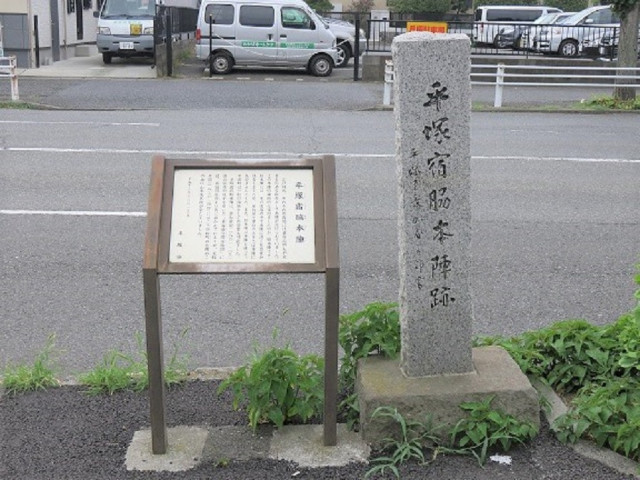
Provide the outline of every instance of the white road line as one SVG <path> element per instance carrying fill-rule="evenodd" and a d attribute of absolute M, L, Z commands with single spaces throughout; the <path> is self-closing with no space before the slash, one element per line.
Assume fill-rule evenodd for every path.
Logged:
<path fill-rule="evenodd" d="M 258 159 L 268 157 L 291 157 L 295 158 L 312 156 L 333 155 L 337 158 L 375 158 L 388 159 L 395 158 L 395 154 L 387 153 L 378 154 L 374 153 L 317 152 L 276 152 L 272 151 L 264 152 L 213 151 L 203 150 L 177 150 L 155 149 L 126 149 L 104 148 L 69 148 L 47 147 L 0 147 L 0 151 L 13 152 L 73 153 L 142 154 L 158 154 L 176 156 L 180 155 L 187 156 L 208 156 L 229 158 Z M 577 162 L 592 163 L 640 163 L 640 159 L 608 158 L 555 157 L 511 156 L 471 156 L 475 160 L 500 160 Z"/>
<path fill-rule="evenodd" d="M 113 211 L 75 211 L 53 210 L 8 210 L 0 210 L 0 215 L 39 215 L 62 216 L 104 216 L 127 217 L 146 217 L 147 213 L 145 212 L 135 212 Z"/>
<path fill-rule="evenodd" d="M 106 122 L 84 121 L 37 121 L 15 120 L 0 120 L 0 124 L 21 124 L 26 125 L 41 124 L 54 125 L 58 124 L 63 125 L 87 125 L 110 126 L 132 126 L 159 127 L 160 123 L 136 122 Z"/>

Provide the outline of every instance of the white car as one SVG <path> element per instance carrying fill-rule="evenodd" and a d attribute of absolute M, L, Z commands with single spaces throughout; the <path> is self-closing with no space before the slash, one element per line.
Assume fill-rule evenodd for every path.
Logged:
<path fill-rule="evenodd" d="M 349 61 L 353 57 L 355 50 L 355 41 L 356 33 L 355 26 L 351 23 L 347 21 L 328 17 L 322 17 L 322 19 L 328 26 L 330 30 L 336 37 L 338 58 L 335 67 L 340 68 L 346 67 Z M 359 36 L 359 54 L 362 55 L 366 48 L 366 35 L 364 30 L 360 29 Z"/>
<path fill-rule="evenodd" d="M 533 25 L 525 29 L 521 34 L 520 40 L 518 44 L 518 48 L 524 50 L 534 50 L 534 42 L 537 38 L 543 28 L 552 25 L 565 23 L 564 22 L 576 12 L 555 12 L 553 13 L 549 13 L 544 15 L 535 21 Z"/>
<path fill-rule="evenodd" d="M 619 26 L 621 19 L 612 11 L 611 5 L 591 7 L 576 13 L 561 24 L 543 28 L 534 43 L 534 49 L 539 52 L 547 54 L 558 54 L 564 56 L 577 56 L 580 52 L 580 45 L 586 40 L 593 38 L 600 38 L 611 27 Z"/>

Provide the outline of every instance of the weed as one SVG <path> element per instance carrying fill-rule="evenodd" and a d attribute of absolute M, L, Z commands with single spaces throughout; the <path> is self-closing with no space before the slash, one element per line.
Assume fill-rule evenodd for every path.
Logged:
<path fill-rule="evenodd" d="M 0 109 L 30 109 L 39 108 L 30 103 L 19 101 L 0 101 Z"/>
<path fill-rule="evenodd" d="M 389 437 L 382 440 L 382 450 L 390 452 L 390 455 L 373 458 L 372 462 L 377 464 L 366 473 L 365 478 L 376 473 L 385 474 L 387 470 L 394 474 L 396 478 L 400 478 L 398 466 L 411 459 L 418 461 L 422 464 L 426 463 L 424 449 L 429 445 L 437 444 L 438 438 L 436 431 L 432 426 L 430 416 L 423 422 L 405 419 L 396 408 L 388 406 L 382 406 L 375 409 L 371 419 L 388 417 L 398 426 L 400 432 L 399 439 Z"/>
<path fill-rule="evenodd" d="M 149 383 L 146 351 L 141 333 L 137 332 L 135 336 L 138 349 L 137 356 L 128 355 L 116 350 L 109 351 L 103 357 L 102 363 L 79 378 L 80 382 L 88 387 L 88 393 L 93 394 L 106 393 L 111 394 L 123 390 L 142 391 L 148 388 Z M 186 379 L 186 360 L 179 353 L 179 343 L 175 343 L 172 354 L 164 369 L 164 379 L 166 385 L 170 385 L 180 383 Z M 179 336 L 182 341 L 188 330 L 184 329 Z"/>
<path fill-rule="evenodd" d="M 613 109 L 616 110 L 640 110 L 640 98 L 630 101 L 622 101 L 610 96 L 597 96 L 581 102 L 581 106 L 585 106 L 596 109 L 609 110 Z"/>
<path fill-rule="evenodd" d="M 238 409 L 246 401 L 250 426 L 255 430 L 258 424 L 269 421 L 280 427 L 285 423 L 295 418 L 306 421 L 322 411 L 324 393 L 323 386 L 323 376 L 324 360 L 316 355 L 299 356 L 288 345 L 283 348 L 271 348 L 261 354 L 256 350 L 250 363 L 240 368 L 219 386 L 218 395 L 230 388 L 233 394 L 233 408 Z"/>
<path fill-rule="evenodd" d="M 347 315 L 341 315 L 339 323 L 339 343 L 344 352 L 341 362 L 339 375 L 340 383 L 347 396 L 345 400 L 341 402 L 340 408 L 344 411 L 347 418 L 348 427 L 352 428 L 358 421 L 359 417 L 357 397 L 353 392 L 357 371 L 357 364 L 359 360 L 373 354 L 378 354 L 390 358 L 396 358 L 400 351 L 400 331 L 399 316 L 396 303 L 370 303 L 363 310 Z"/>
<path fill-rule="evenodd" d="M 49 335 L 42 351 L 37 354 L 32 365 L 19 365 L 13 366 L 9 365 L 4 369 L 2 382 L 7 393 L 14 394 L 21 392 L 32 391 L 57 386 L 58 382 L 55 377 L 54 368 L 51 364 L 55 345 L 55 334 Z"/>
<path fill-rule="evenodd" d="M 603 386 L 592 385 L 582 391 L 574 398 L 572 408 L 554 422 L 553 427 L 561 441 L 573 443 L 583 437 L 592 438 L 600 447 L 605 446 L 636 460 L 640 459 L 640 380 L 632 378 L 621 378 Z"/>
<path fill-rule="evenodd" d="M 537 435 L 538 431 L 533 423 L 520 421 L 505 413 L 490 407 L 494 397 L 492 396 L 478 402 L 468 402 L 461 404 L 460 408 L 468 412 L 468 417 L 460 420 L 450 432 L 450 443 L 453 449 L 458 449 L 457 454 L 467 451 L 475 456 L 481 465 L 485 465 L 488 451 L 492 446 L 498 446 L 505 452 L 509 451 L 514 443 L 523 443 L 532 439 Z"/>

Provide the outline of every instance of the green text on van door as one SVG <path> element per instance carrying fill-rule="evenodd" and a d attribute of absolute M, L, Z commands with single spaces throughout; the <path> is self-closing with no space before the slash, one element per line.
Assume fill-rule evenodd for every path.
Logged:
<path fill-rule="evenodd" d="M 315 43 L 311 42 L 279 42 L 277 45 L 276 42 L 270 41 L 241 41 L 241 47 L 252 48 L 276 48 L 276 46 L 280 48 L 301 49 L 315 49 Z"/>

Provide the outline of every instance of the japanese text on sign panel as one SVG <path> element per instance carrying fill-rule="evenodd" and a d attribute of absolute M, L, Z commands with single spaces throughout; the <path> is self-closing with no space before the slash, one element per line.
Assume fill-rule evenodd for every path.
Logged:
<path fill-rule="evenodd" d="M 177 169 L 174 173 L 169 262 L 178 263 L 315 263 L 315 239 L 313 173 L 312 169 L 251 169 L 217 168 L 213 169 Z"/>

